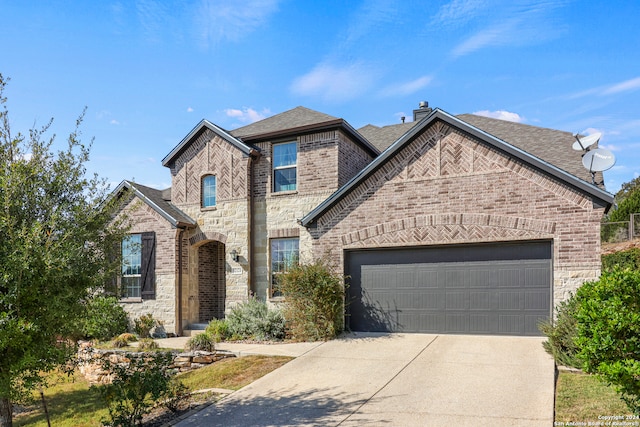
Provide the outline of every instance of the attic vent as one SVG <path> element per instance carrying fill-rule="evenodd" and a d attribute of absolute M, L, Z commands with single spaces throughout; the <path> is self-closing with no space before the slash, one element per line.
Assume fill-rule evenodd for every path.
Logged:
<path fill-rule="evenodd" d="M 419 108 L 414 110 L 413 111 L 413 121 L 416 122 L 420 120 L 432 112 L 432 108 L 429 108 L 428 103 L 427 101 L 421 101 L 419 104 Z"/>

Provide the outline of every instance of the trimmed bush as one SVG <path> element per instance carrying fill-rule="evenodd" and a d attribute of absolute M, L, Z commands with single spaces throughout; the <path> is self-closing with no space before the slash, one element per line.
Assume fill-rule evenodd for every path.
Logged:
<path fill-rule="evenodd" d="M 577 327 L 576 344 L 579 348 L 578 357 L 583 363 L 583 369 L 589 373 L 597 374 L 605 381 L 614 386 L 630 409 L 636 414 L 640 416 L 640 271 L 615 268 L 602 274 L 598 281 L 586 283 L 578 289 L 576 296 L 579 305 L 576 313 Z"/>
<path fill-rule="evenodd" d="M 84 337 L 97 340 L 106 341 L 127 331 L 129 325 L 129 321 L 127 315 L 122 306 L 119 305 L 117 298 L 103 295 L 97 295 L 87 301 L 86 308 L 86 314 L 81 323 L 81 330 Z"/>
<path fill-rule="evenodd" d="M 230 337 L 229 325 L 225 320 L 221 319 L 215 319 L 210 321 L 206 329 L 206 332 L 211 335 L 215 342 L 220 342 Z"/>
<path fill-rule="evenodd" d="M 188 350 L 195 351 L 200 351 L 215 352 L 215 339 L 212 335 L 207 332 L 205 332 L 196 335 L 190 338 L 187 342 L 186 346 Z"/>
<path fill-rule="evenodd" d="M 539 325 L 541 332 L 547 336 L 548 340 L 543 343 L 544 349 L 553 357 L 557 364 L 577 368 L 581 368 L 581 363 L 576 357 L 578 349 L 575 343 L 576 333 L 576 320 L 575 315 L 578 308 L 578 303 L 576 298 L 572 295 L 569 299 L 560 303 L 556 308 L 556 317 L 555 321 L 545 321 Z"/>
<path fill-rule="evenodd" d="M 231 336 L 241 339 L 274 340 L 284 339 L 285 335 L 285 318 L 279 310 L 269 310 L 266 303 L 254 298 L 250 298 L 246 303 L 242 303 L 233 308 L 227 318 L 227 323 Z"/>
<path fill-rule="evenodd" d="M 603 270 L 611 270 L 617 267 L 624 269 L 628 268 L 635 270 L 640 270 L 640 248 L 633 248 L 628 250 L 627 250 L 605 255 L 602 255 L 602 266 Z"/>
<path fill-rule="evenodd" d="M 333 338 L 342 332 L 344 324 L 345 292 L 344 276 L 335 270 L 326 259 L 321 259 L 309 264 L 300 264 L 291 266 L 288 271 L 278 277 L 278 288 L 285 298 L 284 313 L 287 323 L 288 331 L 294 339 L 307 341 L 324 340 Z"/>

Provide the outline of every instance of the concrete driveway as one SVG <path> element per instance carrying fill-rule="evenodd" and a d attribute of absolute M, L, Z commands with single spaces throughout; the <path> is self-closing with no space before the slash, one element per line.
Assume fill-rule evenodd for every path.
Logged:
<path fill-rule="evenodd" d="M 177 426 L 290 426 L 313 425 L 353 426 L 368 425 L 411 426 L 551 426 L 553 422 L 554 390 L 554 367 L 552 359 L 543 351 L 541 338 L 403 334 L 352 334 L 344 338 L 321 344 L 270 374 L 182 421 Z"/>

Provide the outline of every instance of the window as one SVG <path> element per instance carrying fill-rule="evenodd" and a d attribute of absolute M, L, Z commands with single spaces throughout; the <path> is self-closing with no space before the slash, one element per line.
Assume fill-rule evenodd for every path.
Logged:
<path fill-rule="evenodd" d="M 121 284 L 123 297 L 128 298 L 139 298 L 141 290 L 141 268 L 142 259 L 141 246 L 141 234 L 133 234 L 124 239 L 122 243 L 122 271 Z"/>
<path fill-rule="evenodd" d="M 216 176 L 212 175 L 208 175 L 202 178 L 202 206 L 203 208 L 215 206 L 216 204 Z"/>
<path fill-rule="evenodd" d="M 272 291 L 271 293 L 273 297 L 281 296 L 281 294 L 276 288 L 277 283 L 276 283 L 278 274 L 280 274 L 288 270 L 290 266 L 298 261 L 299 257 L 299 238 L 284 238 L 282 239 L 271 239 L 271 273 Z"/>
<path fill-rule="evenodd" d="M 297 142 L 289 142 L 273 145 L 273 172 L 274 192 L 287 191 L 294 191 L 297 187 Z"/>
<path fill-rule="evenodd" d="M 147 232 L 138 234 L 132 234 L 123 239 L 121 249 L 122 262 L 120 282 L 121 294 L 123 298 L 130 298 L 155 299 L 155 232 Z"/>

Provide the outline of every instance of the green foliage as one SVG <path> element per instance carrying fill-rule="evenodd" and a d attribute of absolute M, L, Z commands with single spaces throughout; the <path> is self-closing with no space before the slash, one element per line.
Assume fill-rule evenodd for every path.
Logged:
<path fill-rule="evenodd" d="M 613 253 L 605 255 L 602 255 L 602 268 L 605 270 L 610 270 L 617 267 L 623 269 L 628 268 L 634 270 L 640 270 L 640 248 L 633 248 L 628 250 Z"/>
<path fill-rule="evenodd" d="M 207 333 L 212 336 L 215 342 L 220 342 L 230 337 L 230 332 L 228 323 L 223 319 L 215 319 L 210 321 L 206 329 Z"/>
<path fill-rule="evenodd" d="M 204 351 L 211 352 L 215 351 L 215 339 L 209 332 L 203 332 L 205 333 L 200 333 L 192 337 L 188 340 L 186 345 L 188 350 L 195 351 Z"/>
<path fill-rule="evenodd" d="M 617 208 L 608 214 L 606 220 L 610 222 L 623 221 L 629 221 L 630 217 L 630 214 L 636 213 L 640 213 L 640 178 L 637 178 L 627 183 L 623 184 L 621 190 L 616 194 L 615 199 L 617 204 Z"/>
<path fill-rule="evenodd" d="M 620 190 L 616 193 L 615 198 L 616 203 L 620 203 L 629 198 L 632 194 L 640 192 L 640 177 L 637 177 L 627 183 L 623 183 Z"/>
<path fill-rule="evenodd" d="M 284 312 L 289 333 L 296 339 L 308 341 L 332 339 L 343 330 L 344 320 L 344 303 L 345 292 L 344 277 L 335 271 L 327 260 L 321 259 L 311 264 L 299 264 L 291 266 L 288 271 L 279 276 L 278 288 L 285 297 L 285 305 Z"/>
<path fill-rule="evenodd" d="M 151 336 L 150 333 L 153 328 L 158 325 L 157 319 L 154 319 L 151 313 L 148 313 L 143 315 L 138 318 L 134 319 L 134 332 L 141 338 L 148 338 Z"/>
<path fill-rule="evenodd" d="M 543 347 L 549 354 L 553 356 L 557 364 L 577 368 L 581 368 L 581 363 L 576 357 L 578 350 L 575 343 L 576 333 L 576 320 L 575 315 L 578 308 L 578 300 L 572 295 L 569 299 L 560 303 L 556 308 L 556 317 L 555 321 L 548 320 L 539 325 L 541 332 L 547 336 L 548 340 L 543 343 Z"/>
<path fill-rule="evenodd" d="M 6 81 L 0 74 L 0 237 L 0 346 L 0 419 L 6 418 L 11 401 L 23 396 L 42 382 L 42 374 L 66 362 L 75 351 L 74 342 L 63 339 L 77 336 L 79 321 L 84 312 L 84 301 L 116 271 L 117 265 L 107 260 L 115 260 L 114 249 L 124 233 L 119 220 L 113 220 L 117 201 L 108 199 L 106 182 L 95 177 L 87 177 L 85 166 L 91 149 L 80 141 L 79 127 L 82 115 L 76 123 L 76 128 L 68 136 L 66 146 L 58 151 L 54 151 L 54 137 L 45 137 L 52 122 L 24 133 L 12 134 L 4 92 Z"/>
<path fill-rule="evenodd" d="M 119 305 L 117 298 L 109 296 L 97 295 L 88 300 L 86 306 L 86 313 L 81 321 L 81 329 L 84 337 L 105 341 L 110 339 L 127 331 L 129 325 L 129 321 L 127 315 L 122 306 Z"/>
<path fill-rule="evenodd" d="M 103 359 L 103 369 L 111 372 L 114 378 L 112 383 L 98 387 L 99 393 L 108 405 L 109 411 L 109 420 L 103 420 L 104 425 L 125 427 L 141 425 L 142 417 L 158 402 L 162 400 L 170 400 L 184 392 L 184 387 L 180 385 L 169 368 L 172 363 L 173 358 L 171 353 L 163 352 L 149 353 L 130 354 L 129 363 L 112 363 L 107 359 Z"/>
<path fill-rule="evenodd" d="M 582 360 L 584 371 L 591 373 L 598 374 L 606 381 L 614 385 L 624 401 L 633 412 L 640 415 L 640 271 L 616 269 L 603 273 L 598 281 L 584 284 L 577 292 L 576 297 L 579 301 L 579 307 L 576 313 L 577 327 L 576 343 L 579 349 L 578 358 Z"/>
<path fill-rule="evenodd" d="M 233 308 L 227 319 L 229 333 L 233 336 L 243 339 L 256 339 L 260 340 L 283 339 L 285 335 L 285 321 L 282 313 L 278 310 L 269 310 L 266 303 L 254 298 L 250 298 L 246 303 L 242 303 Z"/>

